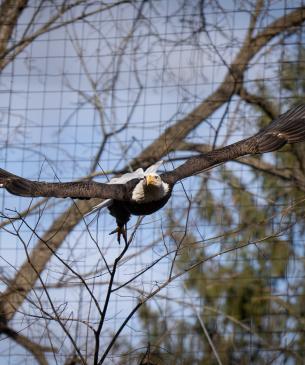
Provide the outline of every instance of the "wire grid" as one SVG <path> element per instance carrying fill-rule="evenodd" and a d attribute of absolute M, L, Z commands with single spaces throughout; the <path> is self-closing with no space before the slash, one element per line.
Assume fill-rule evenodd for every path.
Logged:
<path fill-rule="evenodd" d="M 144 4 L 141 17 L 137 19 L 142 2 L 118 6 L 40 36 L 3 70 L 1 76 L 1 167 L 27 178 L 52 181 L 70 181 L 98 172 L 102 181 L 124 168 L 167 128 L 180 120 L 220 85 L 244 40 L 254 5 L 237 2 L 207 2 L 202 10 L 201 2 L 161 1 Z M 253 207 L 272 216 L 267 227 L 275 232 L 280 229 L 284 219 L 287 224 L 294 222 L 295 214 L 281 216 L 280 211 L 287 208 L 287 200 L 278 199 L 271 204 L 273 195 L 262 189 L 262 181 L 250 167 L 232 162 L 205 175 L 188 179 L 176 187 L 172 198 L 165 208 L 142 221 L 127 255 L 129 259 L 118 269 L 114 284 L 121 285 L 169 251 L 174 251 L 111 297 L 105 327 L 101 337 L 101 354 L 137 302 L 166 282 L 171 269 L 177 243 L 186 231 L 191 246 L 178 255 L 175 274 L 201 259 L 203 263 L 189 276 L 180 276 L 156 295 L 147 305 L 156 317 L 150 316 L 147 323 L 136 314 L 129 321 L 117 341 L 117 346 L 105 363 L 137 364 L 152 345 L 152 354 L 162 363 L 200 363 L 217 363 L 217 353 L 225 364 L 240 359 L 245 363 L 297 363 L 304 352 L 301 329 L 294 325 L 297 320 L 287 305 L 301 305 L 303 290 L 297 286 L 304 278 L 304 239 L 301 222 L 285 233 L 269 266 L 260 264 L 262 259 L 267 260 L 264 245 L 252 246 L 220 255 L 216 254 L 244 242 L 246 234 L 223 235 L 228 220 L 227 213 L 232 212 L 230 229 L 239 227 L 244 216 L 239 211 Z M 114 219 L 104 212 L 87 228 L 81 220 L 60 246 L 30 293 L 10 323 L 13 328 L 37 343 L 58 348 L 58 353 L 45 353 L 47 362 L 64 364 L 74 351 L 66 335 L 54 321 L 42 317 L 39 306 L 52 313 L 43 285 L 47 287 L 55 307 L 68 322 L 69 331 L 91 364 L 93 335 L 84 323 L 96 324 L 100 318 L 83 284 L 63 264 L 70 266 L 90 284 L 98 301 L 103 304 L 109 278 L 93 236 L 109 263 L 123 250 L 109 233 L 114 227 Z M 235 96 L 186 137 L 186 142 L 222 146 L 255 133 L 260 112 Z M 290 96 L 280 86 L 278 73 L 288 56 L 297 54 L 303 42 L 304 30 L 301 26 L 292 35 L 284 33 L 273 41 L 269 52 L 261 52 L 252 61 L 244 76 L 247 90 L 259 90 L 258 81 L 270 90 L 269 100 L 280 106 L 279 111 L 286 111 Z M 1 291 L 4 292 L 37 242 L 37 238 L 27 226 L 16 221 L 19 237 L 15 236 L 12 224 L 1 230 Z M 270 300 L 260 312 L 244 318 L 227 308 L 242 301 L 238 293 L 225 291 L 222 286 L 230 285 L 232 279 L 242 287 L 250 283 L 261 280 L 266 295 L 273 295 L 279 305 L 273 307 Z M 41 238 L 56 219 L 75 201 L 51 199 L 25 219 Z M 8 337 L 2 336 L 0 347 L 0 361 L 9 364 L 33 364 L 34 356 Z M 260 32 L 273 20 L 304 4 L 301 2 L 272 1 L 257 23 L 256 32 Z M 34 204 L 36 200 L 14 197 L 3 190 L 1 208 L 3 213 L 12 216 Z M 221 178 L 226 173 L 233 173 L 252 195 L 251 201 L 235 202 L 231 185 Z M 14 31 L 14 40 L 19 38 L 39 5 L 32 1 L 25 10 Z M 164 169 L 171 169 L 192 153 L 188 151 L 174 151 L 169 154 Z M 55 12 L 53 4 L 45 3 L 33 27 L 38 27 Z M 290 259 L 283 273 L 274 271 L 275 262 L 285 262 L 288 254 Z M 110 134 L 96 165 L 91 169 L 106 134 Z M 213 206 L 214 218 L 210 218 L 209 195 L 221 203 Z M 278 166 L 277 156 L 267 156 L 264 160 Z M 249 242 L 253 239 L 255 228 L 255 221 L 248 232 Z M 291 184 L 282 182 L 282 192 L 289 191 Z M 264 326 L 256 326 L 257 316 L 263 317 Z M 134 217 L 128 226 L 130 233 L 137 222 Z M 277 339 L 278 348 L 274 348 L 268 337 Z M 215 345 L 216 356 L 208 345 L 210 339 Z M 266 299 L 263 291 L 256 298 L 258 302 Z M 162 335 L 170 338 L 166 348 Z M 98 109 L 94 102 L 96 95 L 100 103 Z M 158 327 L 159 334 L 154 336 L 154 326 Z M 210 287 L 220 287 L 213 292 Z"/>

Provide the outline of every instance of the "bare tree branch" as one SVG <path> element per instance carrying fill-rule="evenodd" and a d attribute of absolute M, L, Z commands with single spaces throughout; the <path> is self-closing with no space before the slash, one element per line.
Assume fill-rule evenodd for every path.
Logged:
<path fill-rule="evenodd" d="M 27 0 L 5 0 L 0 7 L 0 58 L 2 59 L 5 51 L 7 47 L 9 41 L 15 28 L 17 21 L 28 2 Z"/>
<path fill-rule="evenodd" d="M 63 1 L 63 5 L 57 9 L 57 13 L 53 16 L 40 28 L 34 32 L 30 35 L 23 38 L 18 42 L 9 48 L 5 49 L 6 44 L 5 43 L 1 54 L 0 67 L 0 72 L 11 62 L 29 45 L 37 38 L 42 35 L 48 32 L 55 30 L 91 16 L 100 12 L 108 10 L 112 8 L 121 4 L 130 3 L 130 0 L 122 0 L 109 5 L 103 6 L 88 12 L 83 12 L 79 15 L 71 18 L 71 19 L 57 23 L 63 16 L 67 12 L 85 2 L 84 0 L 77 0 L 73 3 L 70 4 Z M 10 29 L 7 30 L 7 37 L 11 35 Z M 23 0 L 19 0 L 20 3 L 26 4 L 27 1 Z M 13 4 L 15 1 L 8 0 L 7 2 Z M 16 15 L 20 15 L 15 13 L 13 20 L 15 19 Z"/>
<path fill-rule="evenodd" d="M 301 25 L 305 19 L 305 6 L 303 6 L 276 20 L 270 24 L 255 37 L 250 39 L 246 39 L 240 50 L 232 63 L 228 72 L 223 81 L 217 89 L 184 118 L 168 128 L 159 136 L 157 140 L 144 149 L 139 156 L 135 158 L 131 166 L 135 168 L 140 165 L 147 165 L 159 159 L 168 153 L 175 150 L 180 141 L 181 141 L 204 120 L 206 119 L 221 106 L 227 102 L 234 93 L 238 93 L 243 79 L 243 74 L 256 54 L 275 37 L 280 35 L 284 31 L 291 27 L 296 27 Z"/>
<path fill-rule="evenodd" d="M 0 327 L 0 333 L 4 334 L 15 341 L 18 344 L 26 349 L 33 354 L 34 357 L 40 365 L 48 365 L 48 361 L 47 361 L 45 356 L 45 352 L 57 352 L 57 349 L 54 347 L 45 346 L 39 345 L 39 344 L 32 341 L 27 337 L 10 328 L 5 325 L 1 324 Z"/>

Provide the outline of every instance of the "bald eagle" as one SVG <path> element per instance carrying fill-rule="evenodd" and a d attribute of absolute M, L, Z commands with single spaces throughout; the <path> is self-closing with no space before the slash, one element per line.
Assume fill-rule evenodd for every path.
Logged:
<path fill-rule="evenodd" d="M 245 155 L 254 154 L 260 154 L 277 150 L 287 143 L 296 143 L 305 141 L 305 103 L 291 109 L 277 118 L 268 126 L 251 137 L 222 148 L 188 158 L 185 163 L 171 171 L 158 174 L 157 170 L 162 161 L 157 162 L 146 170 L 140 169 L 117 178 L 112 179 L 109 183 L 100 183 L 92 181 L 53 183 L 33 181 L 17 176 L 0 168 L 0 186 L 15 195 L 27 197 L 50 197 L 65 198 L 69 197 L 83 199 L 98 198 L 107 200 L 94 208 L 94 210 L 107 206 L 111 215 L 115 217 L 118 228 L 111 233 L 117 232 L 119 242 L 122 234 L 126 244 L 126 227 L 131 215 L 149 215 L 159 210 L 166 204 L 170 197 L 174 186 L 180 180 L 199 173 L 218 165 Z"/>

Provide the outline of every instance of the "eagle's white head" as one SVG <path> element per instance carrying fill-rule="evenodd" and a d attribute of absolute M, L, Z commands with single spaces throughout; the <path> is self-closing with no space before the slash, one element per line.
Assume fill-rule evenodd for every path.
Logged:
<path fill-rule="evenodd" d="M 169 191 L 169 187 L 167 183 L 163 182 L 161 178 L 157 173 L 153 172 L 145 173 L 144 177 L 135 187 L 132 194 L 132 200 L 133 200 L 139 203 L 142 203 L 154 201 L 162 199 Z"/>
<path fill-rule="evenodd" d="M 147 189 L 157 189 L 161 187 L 162 185 L 162 180 L 160 176 L 156 173 L 149 173 L 144 176 L 143 186 Z"/>

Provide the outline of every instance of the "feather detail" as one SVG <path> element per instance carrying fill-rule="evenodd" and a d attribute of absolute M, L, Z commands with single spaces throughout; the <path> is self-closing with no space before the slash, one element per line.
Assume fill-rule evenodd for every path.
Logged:
<path fill-rule="evenodd" d="M 291 109 L 277 118 L 268 126 L 253 136 L 224 147 L 196 156 L 190 157 L 186 162 L 170 172 L 166 172 L 161 175 L 162 180 L 173 186 L 176 182 L 185 178 L 202 172 L 231 160 L 233 160 L 242 156 L 252 154 L 257 154 L 275 151 L 283 146 L 287 143 L 295 143 L 305 141 L 305 103 Z"/>
<path fill-rule="evenodd" d="M 149 167 L 145 170 L 145 174 L 143 175 L 147 176 L 149 174 L 156 173 L 159 168 L 163 163 L 163 160 L 161 160 L 157 162 Z"/>
<path fill-rule="evenodd" d="M 114 199 L 107 199 L 103 201 L 99 204 L 93 207 L 91 211 L 89 211 L 86 215 L 85 213 L 85 217 L 86 217 L 94 213 L 99 210 L 99 211 L 110 206 L 111 204 L 112 206 L 113 200 Z"/>

